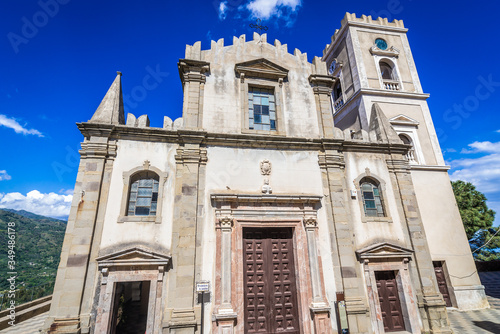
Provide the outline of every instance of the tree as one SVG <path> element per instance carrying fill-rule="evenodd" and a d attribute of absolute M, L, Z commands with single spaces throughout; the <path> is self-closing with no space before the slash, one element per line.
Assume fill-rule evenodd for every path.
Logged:
<path fill-rule="evenodd" d="M 498 250 L 500 247 L 500 237 L 499 228 L 494 228 L 493 223 L 496 212 L 488 208 L 485 195 L 477 190 L 473 184 L 459 180 L 451 182 L 453 190 L 471 249 L 475 258 L 479 260 L 486 261 L 496 259 L 500 259 L 500 253 Z"/>

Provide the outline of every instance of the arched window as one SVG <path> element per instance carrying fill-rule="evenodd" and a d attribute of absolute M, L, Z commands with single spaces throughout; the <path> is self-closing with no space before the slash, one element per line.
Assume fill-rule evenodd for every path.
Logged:
<path fill-rule="evenodd" d="M 334 96 L 335 101 L 342 97 L 342 92 L 340 80 L 338 80 L 335 85 L 333 90 Z"/>
<path fill-rule="evenodd" d="M 157 212 L 157 206 L 159 186 L 159 178 L 156 173 L 149 171 L 145 171 L 134 174 L 131 178 L 127 210 L 127 216 L 155 216 Z"/>
<path fill-rule="evenodd" d="M 412 145 L 412 143 L 411 139 L 407 136 L 403 134 L 399 134 L 399 138 L 403 141 L 403 143 L 408 145 Z"/>
<path fill-rule="evenodd" d="M 333 89 L 333 96 L 334 110 L 337 111 L 343 107 L 344 103 L 342 91 L 341 82 L 340 84 L 340 79 L 337 79 L 337 81 L 334 86 Z"/>
<path fill-rule="evenodd" d="M 399 138 L 404 142 L 402 143 L 413 146 L 411 147 L 406 155 L 406 159 L 411 163 L 418 163 L 417 159 L 416 158 L 415 150 L 412 139 L 408 136 L 404 134 L 399 134 Z"/>
<path fill-rule="evenodd" d="M 382 79 L 387 80 L 397 80 L 393 66 L 391 66 L 388 62 L 381 60 L 379 64 L 380 68 L 381 76 L 382 74 Z"/>
<path fill-rule="evenodd" d="M 373 217 L 383 217 L 385 216 L 383 207 L 382 202 L 382 198 L 378 183 L 371 179 L 367 178 L 363 178 L 360 182 L 360 186 L 362 194 L 363 205 L 364 211 L 366 216 Z"/>

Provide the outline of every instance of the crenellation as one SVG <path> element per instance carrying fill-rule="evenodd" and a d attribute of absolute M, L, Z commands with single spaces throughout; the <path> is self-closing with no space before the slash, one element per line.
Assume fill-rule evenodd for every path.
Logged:
<path fill-rule="evenodd" d="M 387 18 L 378 17 L 377 20 L 373 20 L 372 16 L 361 15 L 361 17 L 357 17 L 355 13 L 349 13 L 347 12 L 344 17 L 344 18 L 341 22 L 341 29 L 349 22 L 355 22 L 371 24 L 376 24 L 390 27 L 401 28 L 405 29 L 403 20 L 399 20 L 395 19 L 390 23 Z"/>
<path fill-rule="evenodd" d="M 137 125 L 135 126 L 143 128 L 144 127 L 149 127 L 150 125 L 150 121 L 148 115 L 144 114 L 146 115 L 142 115 L 138 118 L 137 119 Z"/>
<path fill-rule="evenodd" d="M 403 20 L 399 20 L 395 19 L 390 23 L 387 18 L 378 17 L 375 21 L 371 15 L 367 16 L 362 14 L 361 17 L 357 17 L 355 13 L 349 13 L 347 12 L 341 22 L 341 28 L 335 30 L 335 33 L 331 37 L 331 43 L 326 45 L 325 49 L 323 51 L 323 56 L 325 56 L 332 45 L 336 42 L 340 35 L 349 24 L 360 24 L 381 26 L 387 28 L 397 29 L 401 29 L 406 30 L 404 26 Z"/>
<path fill-rule="evenodd" d="M 174 130 L 178 130 L 183 128 L 183 118 L 181 117 L 179 118 L 177 118 L 173 123 L 172 129 Z"/>
<path fill-rule="evenodd" d="M 249 53 L 251 49 L 247 49 L 250 48 L 259 47 L 259 50 L 274 48 L 277 57 L 281 59 L 282 58 L 289 53 L 287 44 L 283 44 L 278 40 L 276 39 L 273 44 L 268 43 L 267 35 L 266 33 L 260 34 L 254 31 L 252 40 L 247 42 L 245 33 L 239 36 L 240 37 L 233 36 L 233 45 L 224 45 L 224 39 L 222 38 L 217 41 L 210 41 L 210 49 L 205 50 L 201 50 L 201 42 L 198 41 L 192 45 L 186 45 L 186 50 L 185 55 L 186 59 L 199 60 L 207 60 L 214 59 L 221 52 L 225 51 L 229 48 L 233 48 L 235 53 L 244 55 Z M 307 53 L 302 53 L 300 50 L 296 49 L 293 55 L 301 60 L 301 62 L 308 62 Z"/>
<path fill-rule="evenodd" d="M 137 121 L 136 117 L 132 113 L 128 113 L 127 116 L 126 125 L 129 126 L 135 127 L 136 125 L 136 121 Z"/>
<path fill-rule="evenodd" d="M 173 126 L 173 122 L 171 118 L 167 116 L 164 116 L 163 127 L 165 129 L 171 130 Z"/>
<path fill-rule="evenodd" d="M 261 35 L 261 42 L 263 43 L 267 43 L 267 33 L 265 33 Z"/>
<path fill-rule="evenodd" d="M 190 45 L 186 45 L 186 49 L 185 56 L 186 59 L 201 60 L 201 41 L 196 41 L 192 46 Z"/>
<path fill-rule="evenodd" d="M 127 116 L 126 126 L 137 127 L 149 127 L 150 125 L 150 121 L 148 115 L 141 115 L 140 117 L 136 118 L 132 113 L 128 113 Z"/>
<path fill-rule="evenodd" d="M 316 56 L 313 59 L 312 63 L 313 67 L 313 71 L 315 74 L 322 75 L 328 75 L 327 67 L 326 66 L 326 62 L 322 61 L 320 57 Z"/>

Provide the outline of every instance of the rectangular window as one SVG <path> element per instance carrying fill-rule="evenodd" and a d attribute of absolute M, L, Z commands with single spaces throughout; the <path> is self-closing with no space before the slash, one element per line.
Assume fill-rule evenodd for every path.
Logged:
<path fill-rule="evenodd" d="M 276 111 L 275 98 L 273 89 L 249 87 L 248 99 L 249 105 L 249 128 L 257 130 L 276 130 Z"/>

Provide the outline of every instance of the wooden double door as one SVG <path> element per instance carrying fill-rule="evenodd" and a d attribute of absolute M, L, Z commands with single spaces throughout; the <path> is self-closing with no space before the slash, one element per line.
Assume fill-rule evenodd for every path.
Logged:
<path fill-rule="evenodd" d="M 442 262 L 436 261 L 433 264 L 437 281 L 439 290 L 442 295 L 447 307 L 452 307 L 452 304 L 451 299 L 446 280 L 445 272 L 444 271 Z"/>
<path fill-rule="evenodd" d="M 244 274 L 245 278 L 244 284 L 245 294 L 245 333 L 265 333 L 269 334 L 280 333 L 300 333 L 299 326 L 297 296 L 294 262 L 293 242 L 292 238 L 293 232 L 291 228 L 244 228 L 243 235 Z"/>
<path fill-rule="evenodd" d="M 375 278 L 376 278 L 379 301 L 384 327 L 384 331 L 387 332 L 404 331 L 405 328 L 398 288 L 396 278 L 396 273 L 393 271 L 380 271 L 375 273 Z"/>

